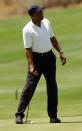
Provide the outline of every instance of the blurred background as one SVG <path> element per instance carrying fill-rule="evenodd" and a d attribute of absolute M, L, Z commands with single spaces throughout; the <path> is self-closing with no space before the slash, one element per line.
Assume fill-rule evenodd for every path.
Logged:
<path fill-rule="evenodd" d="M 24 26 L 30 19 L 28 15 L 27 14 L 27 7 L 28 9 L 30 5 L 36 4 L 47 7 L 44 11 L 44 16 L 50 20 L 54 33 L 58 40 L 62 49 L 64 52 L 67 58 L 67 64 L 63 67 L 62 68 L 61 62 L 59 58 L 59 54 L 54 50 L 52 51 L 56 54 L 57 58 L 57 78 L 59 93 L 59 98 L 58 115 L 62 117 L 63 116 L 82 116 L 82 0 L 0 0 L 0 119 L 13 119 L 18 105 L 22 89 L 23 89 L 25 83 L 27 68 L 27 62 L 23 45 L 22 34 L 22 30 Z M 38 85 L 37 89 L 33 98 L 31 102 L 30 108 L 29 117 L 36 118 L 48 117 L 47 114 L 47 103 L 46 84 L 44 78 L 44 76 L 42 76 Z"/>
<path fill-rule="evenodd" d="M 67 7 L 71 5 L 78 5 L 79 3 L 79 6 L 82 2 L 82 0 L 0 0 L 0 16 L 7 15 L 9 15 L 22 14 L 26 13 L 27 8 L 32 5 L 35 4 L 41 5 L 49 8 L 52 7 L 63 7 L 61 6 L 66 7 Z"/>

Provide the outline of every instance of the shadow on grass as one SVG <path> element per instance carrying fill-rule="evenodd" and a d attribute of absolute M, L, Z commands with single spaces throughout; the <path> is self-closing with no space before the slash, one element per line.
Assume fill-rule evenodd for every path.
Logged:
<path fill-rule="evenodd" d="M 39 121 L 41 122 L 36 122 L 32 121 L 34 122 L 30 121 L 26 121 L 28 122 L 24 122 L 24 124 L 55 124 L 53 125 L 58 124 L 65 124 L 69 123 L 67 124 L 76 123 L 74 124 L 82 123 L 82 121 L 63 121 L 60 123 L 56 123 L 44 122 Z"/>
<path fill-rule="evenodd" d="M 64 122 L 64 121 L 60 123 L 82 123 L 82 121 L 70 121 Z"/>
<path fill-rule="evenodd" d="M 76 115 L 74 116 L 67 116 L 68 118 L 72 117 L 73 119 L 74 120 L 64 121 L 60 122 L 63 123 L 82 123 L 82 115 Z M 81 120 L 77 120 L 77 118 L 80 118 L 81 116 Z"/>
<path fill-rule="evenodd" d="M 34 121 L 28 120 L 23 123 L 26 124 L 55 124 L 53 125 L 58 124 L 68 124 L 66 123 L 70 124 L 74 123 L 72 124 L 76 123 L 74 124 L 82 123 L 82 116 L 81 115 L 79 116 L 70 116 L 66 118 L 68 118 L 72 117 L 74 119 L 70 120 L 71 119 L 67 120 L 63 120 L 65 119 L 61 120 L 61 123 L 51 123 L 48 121 L 41 121 L 37 120 L 39 121 Z M 81 119 L 80 120 L 77 118 L 81 117 Z M 65 118 L 65 117 L 64 116 L 64 118 Z M 61 119 L 62 119 L 62 118 L 61 117 Z"/>

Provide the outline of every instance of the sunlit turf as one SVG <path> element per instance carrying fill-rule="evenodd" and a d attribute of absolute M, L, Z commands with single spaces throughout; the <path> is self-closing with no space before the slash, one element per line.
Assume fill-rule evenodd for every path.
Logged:
<path fill-rule="evenodd" d="M 53 50 L 57 57 L 57 78 L 59 93 L 59 99 L 58 114 L 60 117 L 63 116 L 78 116 L 82 115 L 82 63 L 82 13 L 82 8 L 69 8 L 65 9 L 60 9 L 56 10 L 54 9 L 45 11 L 44 14 L 48 19 L 50 19 L 54 32 L 54 33 L 58 40 L 67 58 L 67 63 L 63 68 L 60 61 L 58 53 L 54 50 Z M 24 87 L 26 77 L 27 67 L 27 60 L 26 60 L 23 46 L 22 35 L 22 29 L 29 19 L 28 16 L 22 16 L 20 17 L 11 18 L 4 20 L 0 20 L 0 119 L 6 119 L 13 118 L 17 108 L 22 88 Z M 29 117 L 34 118 L 45 117 L 46 119 L 47 115 L 47 97 L 46 90 L 45 85 L 46 87 L 45 81 L 43 76 L 42 76 L 37 89 L 31 103 L 30 108 Z M 18 93 L 18 100 L 16 100 L 16 98 L 15 93 L 17 89 Z"/>

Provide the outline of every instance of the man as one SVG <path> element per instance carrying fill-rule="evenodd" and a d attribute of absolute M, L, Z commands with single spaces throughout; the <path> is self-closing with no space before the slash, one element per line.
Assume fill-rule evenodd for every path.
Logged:
<path fill-rule="evenodd" d="M 52 47 L 53 47 L 59 52 L 61 60 L 63 65 L 66 63 L 66 59 L 55 37 L 50 24 L 49 20 L 43 18 L 43 8 L 40 7 L 36 5 L 33 6 L 29 8 L 28 13 L 32 20 L 24 27 L 23 32 L 24 47 L 25 49 L 26 55 L 28 62 L 28 70 L 26 82 L 25 86 L 23 90 L 18 108 L 18 109 L 15 115 L 16 115 L 16 123 L 19 124 L 23 124 L 24 113 L 33 95 L 36 88 L 38 82 L 42 74 L 43 74 L 46 80 L 47 90 L 48 103 L 47 101 L 48 108 L 47 106 L 48 115 L 50 118 L 50 123 L 60 123 L 61 121 L 57 116 L 58 95 L 58 93 L 56 79 L 56 58 L 53 52 L 52 51 Z"/>

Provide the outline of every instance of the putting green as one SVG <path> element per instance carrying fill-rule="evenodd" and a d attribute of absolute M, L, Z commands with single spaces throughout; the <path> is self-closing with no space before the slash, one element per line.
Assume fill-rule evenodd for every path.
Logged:
<path fill-rule="evenodd" d="M 33 130 L 40 131 L 44 130 L 47 131 L 55 131 L 53 130 L 58 131 L 82 131 L 82 116 L 77 116 L 79 117 L 61 117 L 62 123 L 58 124 L 51 124 L 49 123 L 49 119 L 47 118 L 36 118 L 36 119 L 34 118 L 32 119 L 33 123 L 31 124 L 26 123 L 22 125 L 19 125 L 15 124 L 15 121 L 11 119 L 9 120 L 0 120 L 0 130 L 3 131 L 7 131 L 5 130 L 9 131 L 13 130 L 11 131 L 20 131 L 18 130 L 23 131 L 35 131 Z"/>

